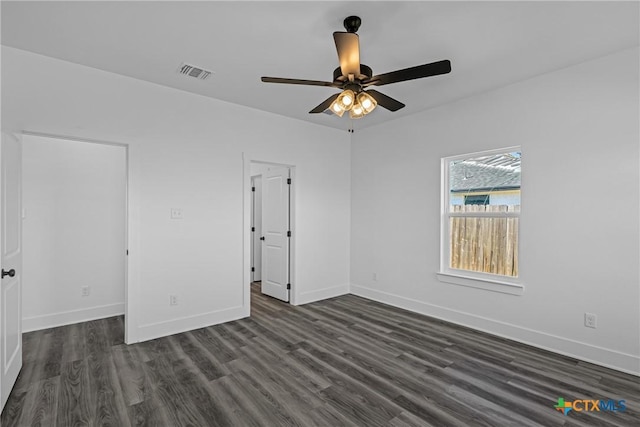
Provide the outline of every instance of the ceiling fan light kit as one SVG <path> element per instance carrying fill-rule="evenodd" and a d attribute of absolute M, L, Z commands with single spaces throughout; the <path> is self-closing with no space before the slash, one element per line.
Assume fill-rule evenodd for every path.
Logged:
<path fill-rule="evenodd" d="M 361 25 L 361 19 L 356 16 L 349 16 L 342 22 L 347 32 L 334 32 L 333 36 L 337 51 L 340 66 L 334 71 L 333 82 L 272 77 L 261 77 L 262 82 L 334 87 L 343 90 L 338 94 L 334 94 L 309 112 L 313 114 L 321 113 L 328 109 L 334 114 L 341 118 L 347 110 L 351 119 L 361 118 L 370 113 L 379 105 L 388 110 L 393 112 L 405 107 L 403 103 L 372 89 L 366 89 L 370 86 L 378 86 L 449 73 L 452 69 L 449 59 L 373 76 L 372 68 L 360 63 L 359 46 L 359 37 L 356 33 Z"/>

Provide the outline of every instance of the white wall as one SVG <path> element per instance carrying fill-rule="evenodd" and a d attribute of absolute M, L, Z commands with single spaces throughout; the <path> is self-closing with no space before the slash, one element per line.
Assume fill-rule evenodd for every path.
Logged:
<path fill-rule="evenodd" d="M 246 316 L 250 313 L 244 297 L 248 289 L 249 249 L 244 226 L 246 201 L 242 191 L 251 183 L 245 181 L 243 153 L 253 159 L 296 166 L 296 284 L 300 303 L 348 292 L 349 280 L 350 170 L 350 150 L 348 133 L 306 123 L 11 48 L 2 47 L 2 126 L 9 131 L 25 130 L 123 143 L 129 145 L 129 270 L 127 298 L 127 341 L 135 342 Z M 183 208 L 184 220 L 170 220 L 170 208 Z M 178 306 L 169 306 L 169 294 L 177 294 Z M 213 79 L 202 84 L 224 84 Z"/>
<path fill-rule="evenodd" d="M 27 331 L 46 328 L 116 315 L 124 313 L 126 228 L 126 147 L 88 143 L 23 135 L 23 209 L 26 214 L 23 219 L 23 330 Z M 80 289 L 89 285 L 89 296 L 82 296 Z"/>
<path fill-rule="evenodd" d="M 354 133 L 352 152 L 352 292 L 367 297 L 630 372 L 640 373 L 639 214 L 639 49 L 632 49 L 545 75 L 498 90 Z M 439 282 L 434 274 L 439 270 L 440 224 L 440 158 L 448 156 L 517 145 L 522 146 L 521 278 L 526 290 L 521 297 Z M 585 311 L 598 315 L 598 329 L 591 329 L 582 326 Z M 371 280 L 375 271 L 378 281 Z"/>

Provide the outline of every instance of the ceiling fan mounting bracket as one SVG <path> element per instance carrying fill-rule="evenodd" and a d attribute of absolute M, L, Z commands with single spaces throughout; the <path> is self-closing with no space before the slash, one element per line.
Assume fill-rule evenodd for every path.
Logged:
<path fill-rule="evenodd" d="M 357 16 L 348 16 L 348 17 L 344 19 L 343 24 L 348 33 L 356 33 L 358 30 L 361 24 L 361 18 Z"/>

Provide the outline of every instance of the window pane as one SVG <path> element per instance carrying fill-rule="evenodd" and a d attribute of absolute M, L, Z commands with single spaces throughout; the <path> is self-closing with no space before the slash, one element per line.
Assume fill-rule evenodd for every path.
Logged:
<path fill-rule="evenodd" d="M 475 271 L 514 277 L 518 277 L 518 218 L 455 217 L 450 219 L 450 268 Z M 456 206 L 456 211 L 478 211 L 486 209 L 484 205 L 469 205 L 465 206 Z M 507 211 L 507 206 L 490 207 L 486 210 Z"/>
<path fill-rule="evenodd" d="M 449 190 L 450 210 L 454 212 L 454 206 L 469 205 L 490 205 L 495 206 L 504 205 L 511 206 L 520 205 L 521 152 L 510 152 L 498 154 L 487 155 L 449 161 Z"/>

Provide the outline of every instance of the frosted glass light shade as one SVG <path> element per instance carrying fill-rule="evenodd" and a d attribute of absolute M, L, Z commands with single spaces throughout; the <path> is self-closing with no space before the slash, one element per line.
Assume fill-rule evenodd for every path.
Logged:
<path fill-rule="evenodd" d="M 355 93 L 351 90 L 347 89 L 342 92 L 335 101 L 346 111 L 349 111 L 353 106 L 356 100 Z"/>
<path fill-rule="evenodd" d="M 357 96 L 357 100 L 364 110 L 365 114 L 369 113 L 375 109 L 377 105 L 377 101 L 370 95 L 367 93 L 363 91 L 364 92 L 360 92 Z"/>
<path fill-rule="evenodd" d="M 361 118 L 365 116 L 366 113 L 364 109 L 361 104 L 357 101 L 356 101 L 350 111 L 349 110 L 350 118 L 355 119 Z"/>
<path fill-rule="evenodd" d="M 338 99 L 334 100 L 330 106 L 330 108 L 331 112 L 340 117 L 342 117 L 345 112 L 345 110 L 340 103 L 336 100 Z"/>

